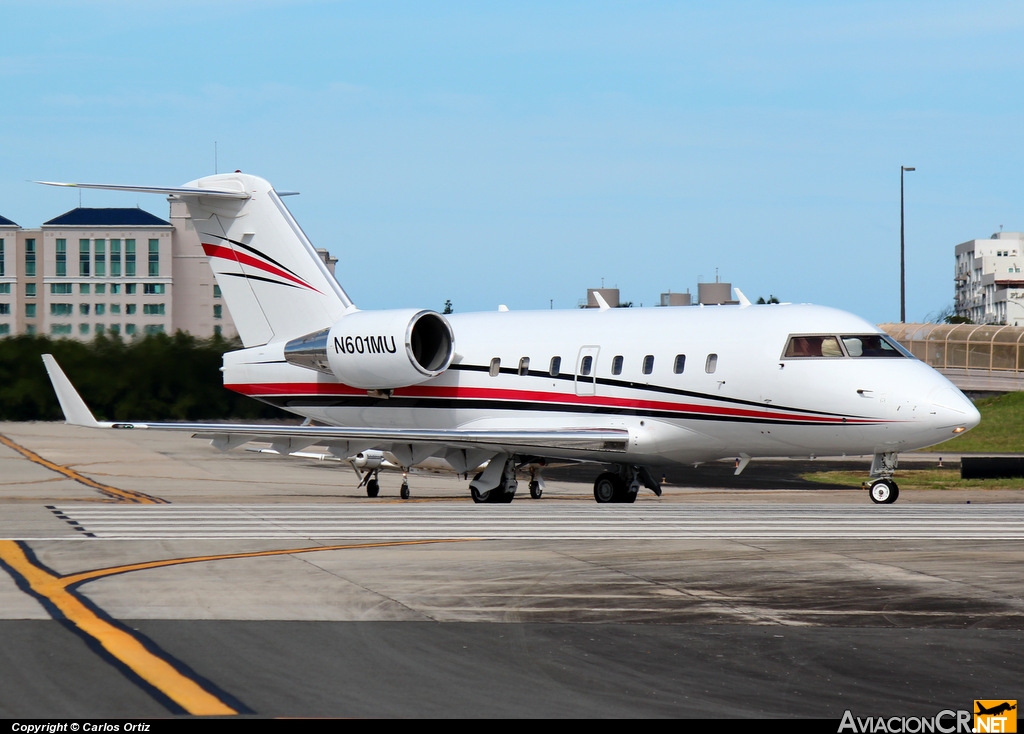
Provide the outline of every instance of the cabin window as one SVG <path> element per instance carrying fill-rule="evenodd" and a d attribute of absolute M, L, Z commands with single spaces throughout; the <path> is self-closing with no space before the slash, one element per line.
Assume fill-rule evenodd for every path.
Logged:
<path fill-rule="evenodd" d="M 530 358 L 528 357 L 522 357 L 519 362 L 518 374 L 521 376 L 526 376 L 529 370 Z"/>
<path fill-rule="evenodd" d="M 613 375 L 619 375 L 622 373 L 623 363 L 623 356 L 620 355 L 613 357 L 611 371 Z"/>
<path fill-rule="evenodd" d="M 587 355 L 582 358 L 580 365 L 580 376 L 589 376 L 591 373 L 593 365 L 593 356 Z"/>
<path fill-rule="evenodd" d="M 549 371 L 552 377 L 556 377 L 560 374 L 560 370 L 561 360 L 560 356 L 556 356 L 551 358 Z"/>
<path fill-rule="evenodd" d="M 675 358 L 674 363 L 673 370 L 675 374 L 683 374 L 685 366 L 685 361 L 686 357 L 682 354 L 678 354 Z"/>
<path fill-rule="evenodd" d="M 652 374 L 654 366 L 654 355 L 646 355 L 644 358 L 642 368 L 643 374 L 648 375 Z"/>
<path fill-rule="evenodd" d="M 499 375 L 500 371 L 500 357 L 493 357 L 490 363 L 489 375 L 493 377 Z"/>
<path fill-rule="evenodd" d="M 711 374 L 715 373 L 717 366 L 718 355 L 713 353 L 708 355 L 706 360 L 705 369 L 706 373 Z"/>

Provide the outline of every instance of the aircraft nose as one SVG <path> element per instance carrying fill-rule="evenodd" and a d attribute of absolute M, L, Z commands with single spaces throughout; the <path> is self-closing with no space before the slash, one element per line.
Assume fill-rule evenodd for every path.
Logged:
<path fill-rule="evenodd" d="M 952 387 L 937 387 L 930 393 L 929 398 L 939 427 L 948 427 L 956 434 L 962 433 L 978 425 L 980 421 L 980 413 L 971 401 L 960 391 Z"/>

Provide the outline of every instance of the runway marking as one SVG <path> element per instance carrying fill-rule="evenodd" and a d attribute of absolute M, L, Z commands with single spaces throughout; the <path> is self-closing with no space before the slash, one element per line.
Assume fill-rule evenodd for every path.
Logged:
<path fill-rule="evenodd" d="M 216 689 L 210 682 L 201 679 L 141 635 L 116 621 L 88 602 L 71 588 L 72 583 L 39 563 L 25 544 L 0 539 L 0 563 L 11 575 L 22 589 L 37 598 L 56 620 L 63 622 L 156 698 L 173 712 L 197 715 L 229 715 L 254 712 Z"/>
<path fill-rule="evenodd" d="M 135 571 L 193 563 L 330 551 L 465 541 L 470 539 L 448 539 L 335 545 L 211 555 L 157 560 L 90 570 L 66 575 L 57 574 L 40 563 L 25 543 L 0 539 L 0 565 L 11 575 L 22 590 L 39 600 L 55 620 L 63 622 L 111 661 L 118 668 L 174 713 L 209 716 L 256 713 L 189 669 L 139 633 L 111 618 L 78 593 L 79 587 L 92 580 Z"/>
<path fill-rule="evenodd" d="M 79 584 L 96 579 L 134 571 L 204 562 L 311 553 L 315 552 L 430 544 L 473 541 L 475 538 L 448 538 L 439 539 L 380 542 L 334 545 L 210 555 L 143 562 L 81 572 L 60 577 L 68 584 Z"/>
<path fill-rule="evenodd" d="M 103 484 L 67 467 L 52 462 L 27 448 L 0 434 L 0 443 L 17 452 L 32 462 L 91 488 L 96 489 L 104 495 L 118 502 L 141 504 L 169 504 L 165 500 L 131 490 L 126 490 Z"/>
<path fill-rule="evenodd" d="M 368 539 L 392 541 L 459 538 L 568 540 L 617 539 L 685 539 L 708 538 L 745 539 L 937 539 L 1024 540 L 1024 505 L 930 505 L 901 507 L 777 505 L 706 505 L 582 506 L 550 503 L 495 507 L 462 504 L 417 506 L 350 504 L 328 505 L 190 505 L 85 507 L 62 505 L 50 509 L 75 528 L 79 537 L 103 539 Z"/>

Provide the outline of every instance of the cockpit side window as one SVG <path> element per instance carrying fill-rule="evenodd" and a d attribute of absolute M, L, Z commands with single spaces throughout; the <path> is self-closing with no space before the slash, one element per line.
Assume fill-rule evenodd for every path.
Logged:
<path fill-rule="evenodd" d="M 787 358 L 803 358 L 840 357 L 844 356 L 843 352 L 836 337 L 831 335 L 797 335 L 790 338 L 783 356 Z"/>
<path fill-rule="evenodd" d="M 908 355 L 886 336 L 879 334 L 842 336 L 841 339 L 850 357 L 904 357 Z"/>
<path fill-rule="evenodd" d="M 859 334 L 855 335 L 790 335 L 782 358 L 825 358 L 848 357 L 858 358 L 865 357 L 913 357 L 909 353 L 887 335 L 879 334 Z"/>

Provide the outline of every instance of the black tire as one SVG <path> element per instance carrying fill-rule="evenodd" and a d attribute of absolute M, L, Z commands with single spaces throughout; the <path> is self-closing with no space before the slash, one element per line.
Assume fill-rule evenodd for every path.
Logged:
<path fill-rule="evenodd" d="M 472 498 L 474 503 L 488 503 L 490 499 L 491 491 L 483 492 L 471 486 L 470 489 Z"/>
<path fill-rule="evenodd" d="M 367 496 L 371 498 L 377 497 L 379 493 L 379 483 L 376 479 L 372 479 L 367 482 L 366 487 Z"/>
<path fill-rule="evenodd" d="M 598 476 L 594 484 L 594 495 L 595 501 L 601 504 L 615 502 L 619 492 L 618 488 L 620 483 L 618 478 L 614 473 L 606 472 Z"/>
<path fill-rule="evenodd" d="M 535 480 L 530 482 L 529 489 L 530 495 L 532 499 L 541 499 L 543 492 L 541 487 L 540 482 Z"/>
<path fill-rule="evenodd" d="M 400 491 L 400 495 L 401 499 L 406 500 L 410 499 L 410 491 L 409 487 L 407 483 L 402 483 Z"/>
<path fill-rule="evenodd" d="M 870 485 L 869 490 L 872 502 L 876 504 L 891 504 L 895 502 L 898 497 L 898 488 L 895 482 L 888 478 L 884 478 L 876 481 Z"/>

